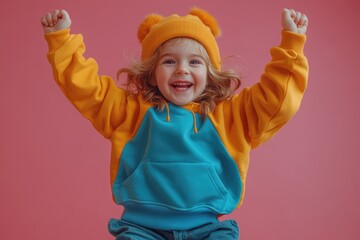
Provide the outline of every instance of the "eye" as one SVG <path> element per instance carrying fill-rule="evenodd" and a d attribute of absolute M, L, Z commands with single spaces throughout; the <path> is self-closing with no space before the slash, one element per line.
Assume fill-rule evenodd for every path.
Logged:
<path fill-rule="evenodd" d="M 172 59 L 164 59 L 162 62 L 162 64 L 173 64 L 176 62 Z"/>
<path fill-rule="evenodd" d="M 203 63 L 202 59 L 200 59 L 194 58 L 196 59 L 192 59 L 190 62 L 190 64 L 194 65 L 203 64 Z"/>

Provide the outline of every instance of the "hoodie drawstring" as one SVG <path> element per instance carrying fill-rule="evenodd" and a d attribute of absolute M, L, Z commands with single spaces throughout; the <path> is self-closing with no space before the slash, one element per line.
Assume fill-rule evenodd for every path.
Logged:
<path fill-rule="evenodd" d="M 194 112 L 193 109 L 194 104 L 192 104 L 191 107 L 191 111 L 193 118 L 194 132 L 197 133 L 198 133 L 198 131 L 196 121 L 196 117 Z"/>
<path fill-rule="evenodd" d="M 198 132 L 196 121 L 196 117 L 194 112 L 192 110 L 191 112 L 193 116 L 193 120 L 194 130 L 195 133 L 199 133 Z"/>
<path fill-rule="evenodd" d="M 193 118 L 194 133 L 198 133 L 197 125 L 196 120 L 196 116 L 192 108 L 193 108 L 193 104 L 190 111 L 191 111 Z M 167 102 L 165 102 L 166 114 L 166 121 L 169 122 L 170 122 L 170 110 Z"/>
<path fill-rule="evenodd" d="M 165 100 L 165 105 L 167 113 L 166 120 L 168 122 L 170 122 L 170 112 L 169 107 L 167 102 Z"/>

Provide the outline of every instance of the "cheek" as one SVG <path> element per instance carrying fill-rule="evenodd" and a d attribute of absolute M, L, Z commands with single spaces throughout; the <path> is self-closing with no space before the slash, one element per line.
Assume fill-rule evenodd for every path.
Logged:
<path fill-rule="evenodd" d="M 161 82 L 162 76 L 162 72 L 157 69 L 156 68 L 154 75 L 155 76 L 151 79 L 150 84 L 151 82 L 152 86 L 157 86 L 159 83 L 159 79 Z"/>
<path fill-rule="evenodd" d="M 208 74 L 203 74 L 199 75 L 199 86 L 204 90 L 206 87 L 208 82 L 207 75 Z"/>
<path fill-rule="evenodd" d="M 201 86 L 201 92 L 204 92 L 207 86 L 207 81 L 204 81 L 202 85 Z"/>
<path fill-rule="evenodd" d="M 165 72 L 161 71 L 161 69 L 157 68 L 155 71 L 154 78 L 153 80 L 156 85 L 160 84 L 159 83 L 159 80 L 161 83 L 161 81 L 164 77 L 164 73 Z"/>
<path fill-rule="evenodd" d="M 170 76 L 170 73 L 162 69 L 160 69 L 155 72 L 154 84 L 159 85 L 166 84 Z"/>

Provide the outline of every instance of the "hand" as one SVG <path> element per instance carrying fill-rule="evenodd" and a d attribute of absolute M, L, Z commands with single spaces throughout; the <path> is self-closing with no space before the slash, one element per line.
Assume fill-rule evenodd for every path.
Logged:
<path fill-rule="evenodd" d="M 291 10 L 284 8 L 282 14 L 282 26 L 283 30 L 288 31 L 289 31 L 301 34 L 305 34 L 307 30 L 308 24 L 308 19 L 306 15 L 296 11 L 292 9 Z"/>
<path fill-rule="evenodd" d="M 45 33 L 47 33 L 61 30 L 65 29 L 70 28 L 71 24 L 71 20 L 69 14 L 64 10 L 54 10 L 54 12 L 52 13 L 48 13 L 42 17 L 41 18 L 41 23 L 44 29 Z"/>

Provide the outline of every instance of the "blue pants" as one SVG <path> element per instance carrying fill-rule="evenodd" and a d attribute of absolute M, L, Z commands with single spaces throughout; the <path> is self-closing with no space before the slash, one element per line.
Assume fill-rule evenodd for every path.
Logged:
<path fill-rule="evenodd" d="M 116 240 L 239 240 L 239 229 L 237 223 L 233 220 L 229 220 L 221 222 L 213 223 L 201 226 L 200 227 L 185 231 L 164 231 L 160 230 L 150 229 L 128 222 L 121 220 L 111 219 L 109 222 L 109 231 L 112 235 L 116 237 Z"/>

